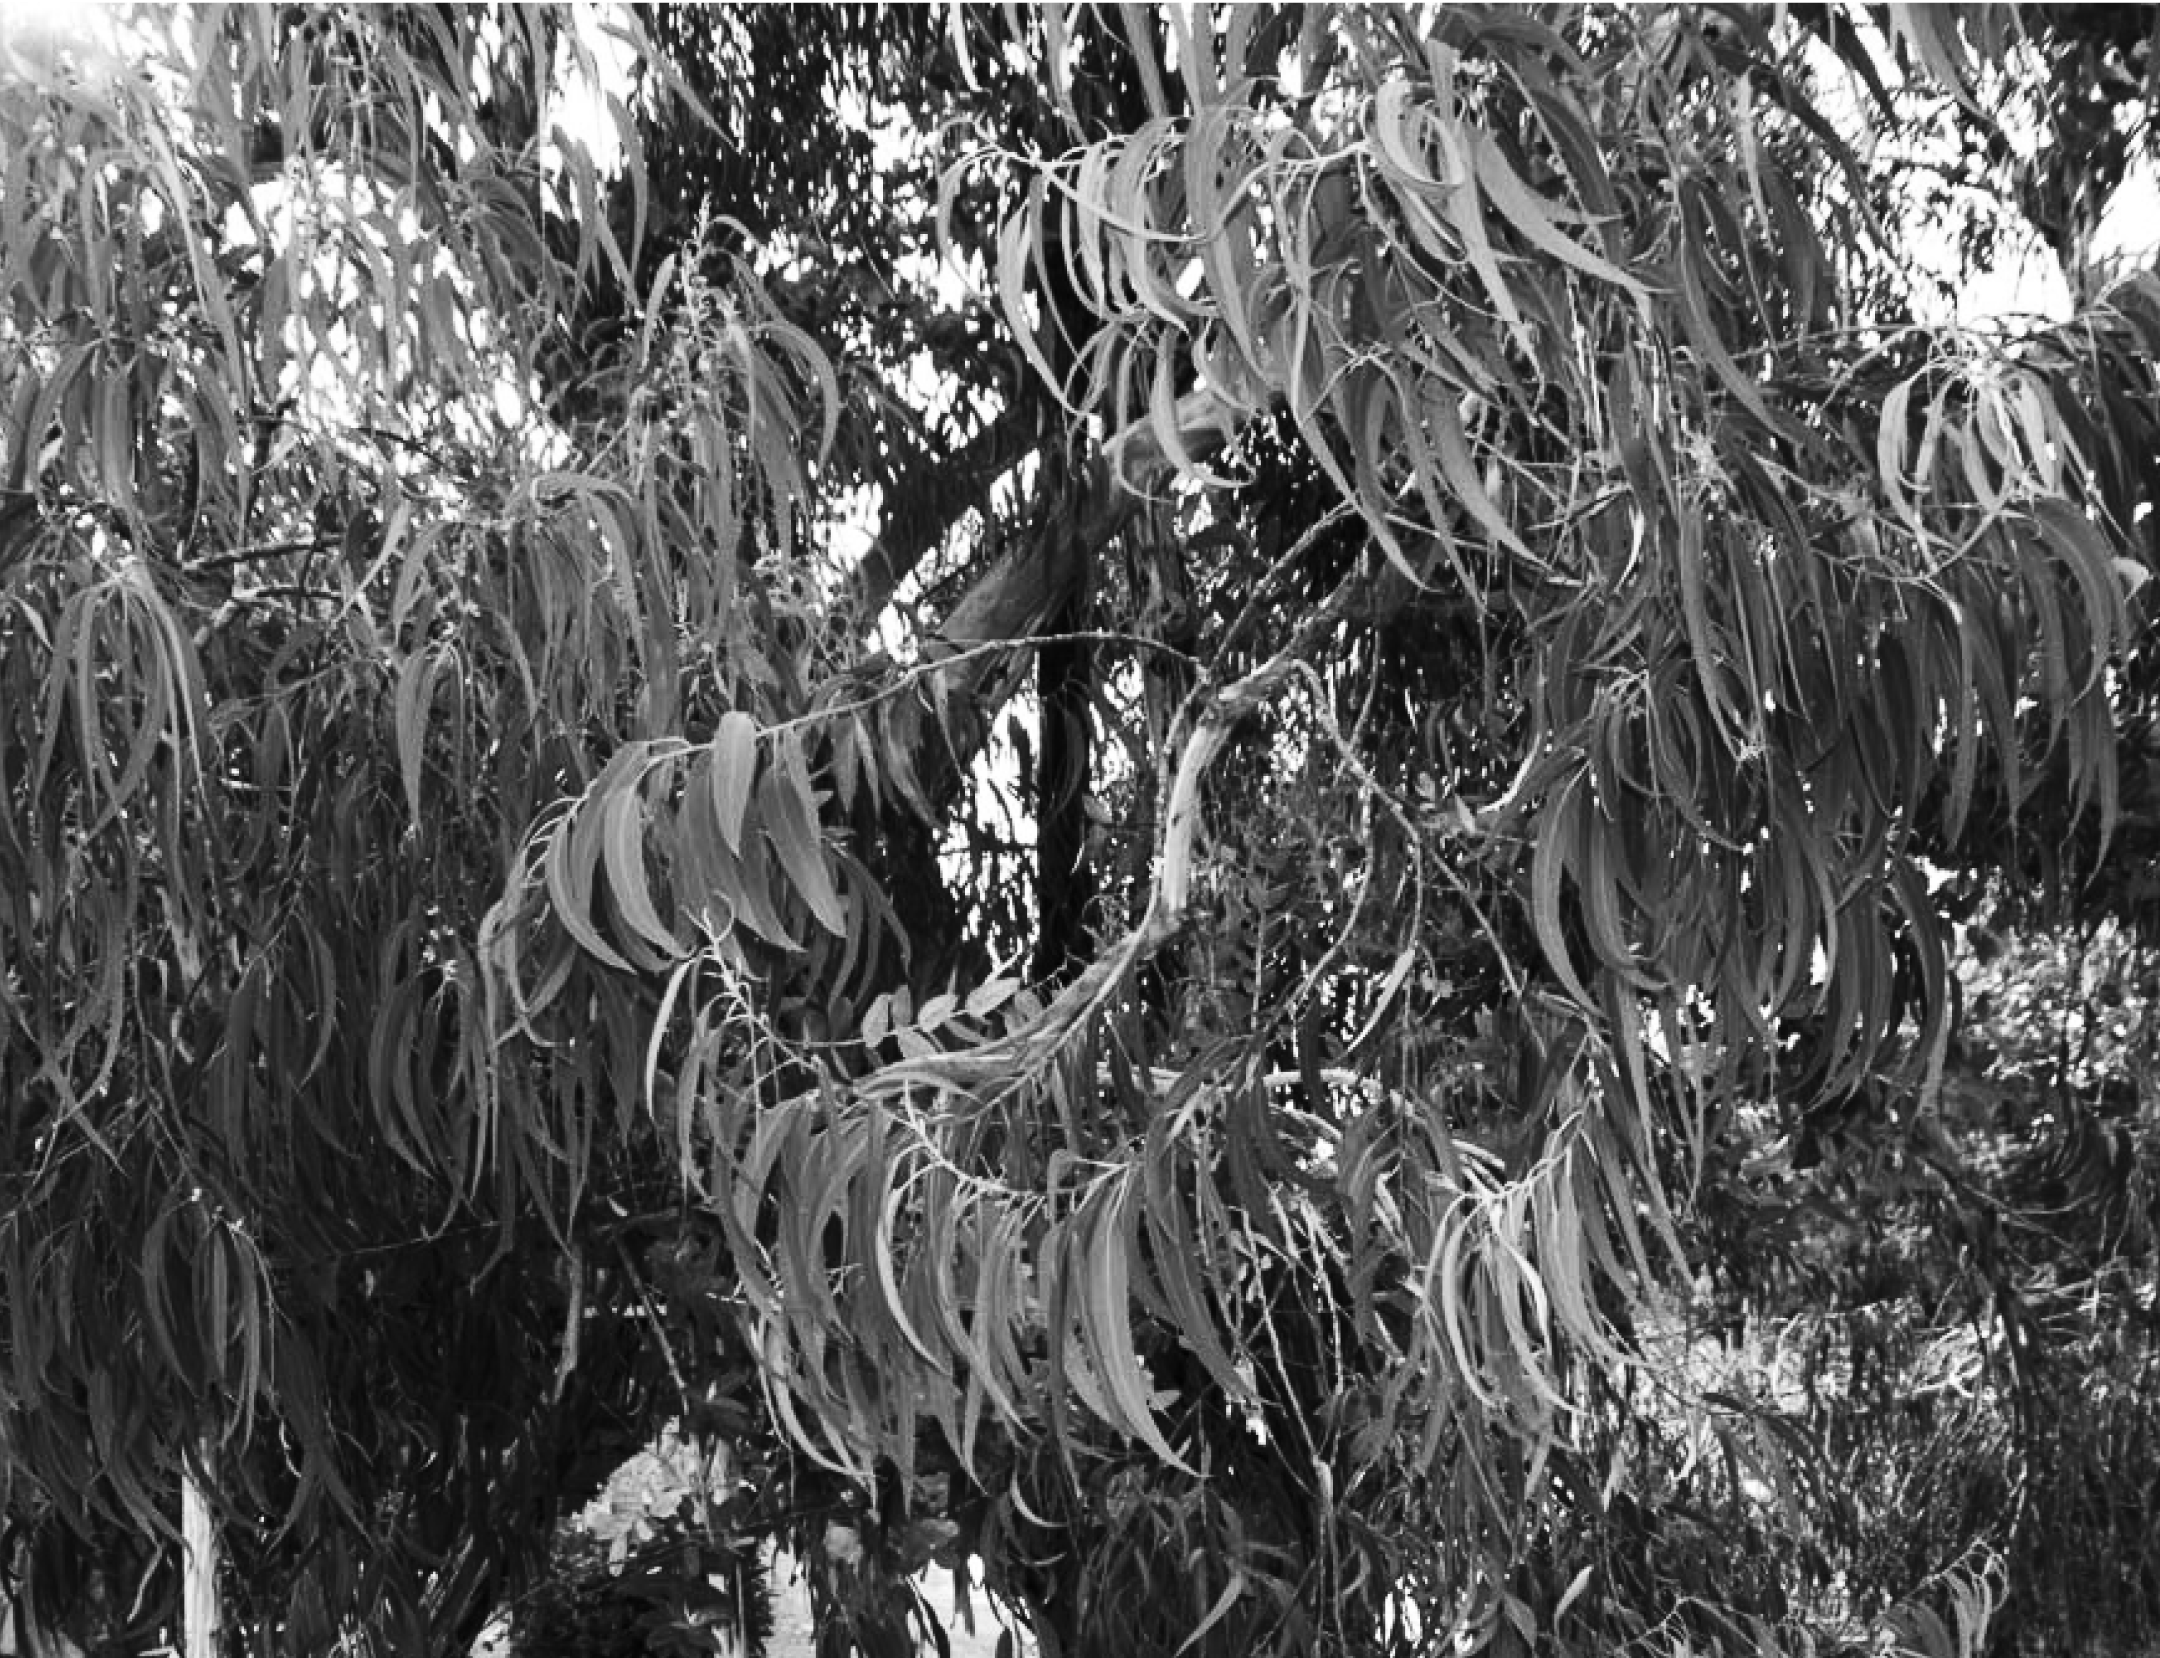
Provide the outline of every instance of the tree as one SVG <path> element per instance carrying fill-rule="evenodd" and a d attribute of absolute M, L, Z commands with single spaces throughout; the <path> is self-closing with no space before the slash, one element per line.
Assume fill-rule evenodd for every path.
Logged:
<path fill-rule="evenodd" d="M 2002 1212 L 1979 1155 L 2047 1148 L 1976 1097 L 1954 952 L 1983 905 L 2103 902 L 2111 837 L 2148 831 L 2116 730 L 2142 718 L 2155 286 L 2136 276 L 2060 327 L 1992 338 L 1923 325 L 1898 257 L 1914 203 L 1860 152 L 1854 123 L 1929 118 L 1999 169 L 2004 99 L 2065 111 L 2128 46 L 1988 12 L 1275 11 L 886 15 L 851 7 L 624 19 L 639 75 L 612 181 L 560 110 L 591 46 L 553 12 L 175 13 L 127 68 L 18 54 L 3 94 L 8 506 L 0 540 L 0 1047 L 13 1185 L 0 1228 L 7 1508 L 34 1613 L 158 1617 L 182 1479 L 218 1502 L 239 1637 L 265 1650 L 456 1649 L 543 1565 L 557 1520 L 666 1415 L 744 1446 L 726 1522 L 810 1543 L 834 1640 L 904 1651 L 898 1568 L 965 1547 L 1055 1651 L 1709 1648 L 1977 1650 L 2017 1539 L 1979 1518 L 1893 1535 L 1841 1505 L 1835 1472 L 1898 1470 L 1955 1430 L 2020 1450 L 2023 1418 L 1875 1408 L 1909 1371 L 1924 1293 L 1993 1325 L 1988 1400 L 2034 1400 L 2021 1264 L 1932 1254 L 1914 1223 Z M 1698 1319 L 1795 1306 L 1846 1316 L 1864 1263 L 1907 1311 L 1845 1395 L 1806 1410 L 1713 1374 Z M 2030 173 L 2040 208 L 2121 164 L 2089 120 Z M 2111 1416 L 2072 1366 L 2067 1422 L 2134 1421 L 2145 1351 L 2124 1320 Z M 1848 1193 L 1899 1229 L 1903 1254 L 1852 1245 L 1825 1216 Z M 843 558 L 834 508 L 853 492 L 880 513 L 868 555 Z M 937 248 L 997 306 L 936 281 Z M 2121 1282 L 2120 1227 L 2084 1255 Z"/>
<path fill-rule="evenodd" d="M 7 811 L 0 983 L 12 1186 L 5 1225 L 9 1503 L 34 1617 L 92 1612 L 82 1564 L 103 1569 L 110 1639 L 165 1604 L 136 1581 L 162 1558 L 184 1469 L 218 1495 L 241 1626 L 309 1652 L 356 1619 L 386 1639 L 460 1649 L 510 1578 L 544 1554 L 560 1504 L 639 1443 L 662 1370 L 616 1296 L 583 1318 L 590 1282 L 639 1279 L 640 1211 L 587 1209 L 594 1176 L 618 1204 L 637 1193 L 631 1102 L 596 1045 L 500 1042 L 474 949 L 509 847 L 632 730 L 670 721 L 675 639 L 639 570 L 679 554 L 706 641 L 725 636 L 737 513 L 766 514 L 802 476 L 793 449 L 740 450 L 749 398 L 784 423 L 810 356 L 766 318 L 699 290 L 648 361 L 664 403 L 617 383 L 607 438 L 526 424 L 540 359 L 586 267 L 629 258 L 599 216 L 565 217 L 595 179 L 544 103 L 557 55 L 576 46 L 551 17 L 445 12 L 148 17 L 141 61 L 100 76 L 65 56 L 14 61 L 6 98 L 10 509 L 4 569 Z M 684 466 L 711 484 L 670 495 Z"/>

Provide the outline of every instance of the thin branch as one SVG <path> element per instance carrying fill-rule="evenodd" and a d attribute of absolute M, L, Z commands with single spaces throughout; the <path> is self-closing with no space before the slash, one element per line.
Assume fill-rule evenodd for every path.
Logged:
<path fill-rule="evenodd" d="M 335 544 L 329 537 L 310 538 L 250 544 L 213 557 L 189 559 L 184 568 L 191 574 L 204 573 L 295 554 L 312 555 L 327 551 Z"/>

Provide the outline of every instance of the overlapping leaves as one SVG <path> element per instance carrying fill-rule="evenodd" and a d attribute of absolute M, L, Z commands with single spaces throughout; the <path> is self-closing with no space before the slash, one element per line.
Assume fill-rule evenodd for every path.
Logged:
<path fill-rule="evenodd" d="M 638 1121 L 639 1067 L 528 1010 L 513 1022 L 483 986 L 481 922 L 530 826 L 621 751 L 778 680 L 755 646 L 760 552 L 789 547 L 830 418 L 830 371 L 753 293 L 655 265 L 596 212 L 594 163 L 545 103 L 585 50 L 557 14 L 236 12 L 207 8 L 138 18 L 140 62 L 12 53 L 0 84 L 0 394 L 7 503 L 0 535 L 0 1127 L 9 1174 L 0 1224 L 7 1518 L 54 1560 L 117 1529 L 151 1550 L 172 1528 L 183 1467 L 205 1486 L 293 1650 L 322 1650 L 354 1616 L 417 1642 L 466 1628 L 551 1525 L 557 1453 L 612 1377 L 597 1309 L 578 1375 L 583 1279 L 555 1268 L 597 1166 L 630 1150 L 602 1127 Z M 651 327 L 596 394 L 609 419 L 592 431 L 535 422 L 536 373 L 582 275 L 601 264 L 638 275 Z M 642 1054 L 656 993 L 598 969 L 564 999 Z M 518 1520 L 446 1553 L 440 1516 L 483 1499 Z M 88 1614 L 92 1602 L 43 1573 L 45 1613 Z"/>
<path fill-rule="evenodd" d="M 1814 225 L 1826 180 L 1857 166 L 1806 92 L 1795 25 L 1720 13 L 1268 12 L 1127 17 L 1146 121 L 1040 162 L 1000 243 L 1007 320 L 1072 407 L 1168 465 L 1211 603 L 1155 775 L 1088 780 L 1153 806 L 1131 893 L 1105 899 L 1099 956 L 1065 983 L 915 982 L 863 829 L 891 806 L 935 821 L 924 750 L 981 720 L 954 692 L 1007 642 L 911 641 L 913 662 L 835 660 L 803 537 L 838 385 L 817 350 L 755 301 L 606 233 L 591 161 L 540 114 L 563 37 L 545 19 L 306 14 L 189 20 L 182 79 L 6 88 L 7 486 L 28 499 L 0 516 L 0 993 L 13 1198 L 4 1240 L 10 1460 L 41 1504 L 159 1529 L 181 1461 L 226 1452 L 230 1518 L 368 1513 L 350 1444 L 417 1478 L 494 1363 L 532 1382 L 533 1320 L 457 1297 L 460 1365 L 431 1393 L 427 1344 L 384 1309 L 547 1244 L 570 1262 L 553 1404 L 577 1375 L 593 1177 L 617 1149 L 657 1140 L 723 1228 L 775 1416 L 849 1474 L 940 1458 L 985 1481 L 1084 1468 L 1183 1494 L 1276 1481 L 1267 1529 L 1224 1540 L 1177 1642 L 1410 1645 L 1441 1630 L 1497 1642 L 1645 1634 L 1550 1541 L 1627 1476 L 1588 1465 L 1682 1253 L 1678 1218 L 1740 1103 L 1894 1084 L 1921 1109 L 1939 1076 L 1950 996 L 1925 854 L 2055 778 L 2105 826 L 2115 807 L 2108 691 L 2130 590 L 2077 354 L 1869 333 Z M 549 326 L 601 264 L 644 300 L 641 338 L 594 382 L 589 429 L 534 421 Z M 1256 556 L 1221 482 L 1277 420 L 1336 503 Z M 544 1503 L 525 1433 L 551 1406 L 521 1394 L 471 1460 Z M 1376 667 L 1391 626 L 1475 710 L 1409 710 Z M 1074 21 L 1056 9 L 1012 20 L 1068 104 Z M 1902 45 L 1965 93 L 1959 31 L 1898 9 Z M 1893 1634 L 1912 1651 L 1972 1645 L 1987 1597 L 1971 1590 L 1951 1632 L 1913 1612 Z M 340 1544 L 315 1558 L 307 1594 L 351 1603 L 374 1565 Z M 342 1325 L 358 1302 L 413 1343 L 371 1371 Z M 440 1604 L 493 1582 L 472 1554 L 407 1574 Z M 1050 288 L 1076 293 L 1101 326 L 1059 347 Z M 1548 1623 L 1516 1591 L 1553 1567 Z"/>
<path fill-rule="evenodd" d="M 1101 1426 L 1184 1468 L 1224 1441 L 1190 1397 L 1155 1385 L 1182 1347 L 1230 1415 L 1300 1408 L 1261 1285 L 1281 1262 L 1345 1357 L 1317 1461 L 1400 1456 L 1469 1496 L 1451 1536 L 1497 1535 L 1436 1578 L 1435 1609 L 1511 1571 L 1523 1493 L 1502 1472 L 1573 1435 L 1580 1373 L 1624 1365 L 1632 1326 L 1655 1318 L 1659 1231 L 1743 1099 L 1833 1097 L 1888 1078 L 1925 1106 L 1939 1073 L 1952 994 L 1922 849 L 1956 842 L 1982 793 L 2010 812 L 2051 769 L 2105 828 L 2115 808 L 2107 668 L 2126 643 L 2131 580 L 2089 480 L 2072 378 L 1965 343 L 1867 339 L 1844 331 L 1838 272 L 1781 157 L 1810 145 L 1832 171 L 1851 164 L 1787 58 L 1797 41 L 1749 21 L 1467 12 L 1322 18 L 1302 31 L 1173 22 L 1188 108 L 1043 164 L 1002 241 L 1001 291 L 1016 335 L 1037 339 L 1036 289 L 1069 285 L 1101 319 L 1060 391 L 1207 487 L 1223 432 L 1282 410 L 1372 543 L 1325 604 L 1225 660 L 1189 705 L 1158 784 L 1164 832 L 1151 895 L 1079 982 L 891 1061 L 867 1050 L 769 1079 L 766 1097 L 710 1086 L 713 1173 L 784 1416 L 842 1466 L 912 1455 L 926 1417 L 968 1460 L 985 1423 L 1102 1450 Z M 1341 737 L 1356 701 L 1297 730 L 1282 687 L 1333 700 L 1339 623 L 1404 585 L 1456 592 L 1511 645 L 1492 753 L 1397 794 L 1404 759 Z M 1201 827 L 1212 791 L 1311 852 L 1278 901 L 1314 925 L 1369 915 L 1285 977 L 1255 948 L 1223 979 L 1196 965 L 1235 933 L 1221 900 L 1262 853 L 1251 825 Z M 1468 926 L 1487 938 L 1516 1005 L 1450 1044 L 1410 1030 Z M 1275 716 L 1283 750 L 1327 756 L 1277 781 L 1211 777 L 1234 724 Z M 1146 979 L 1182 971 L 1186 1013 L 1149 1016 Z M 1349 982 L 1339 946 L 1351 932 L 1378 950 L 1377 981 Z M 1954 32 L 1914 23 L 1905 43 L 1931 66 L 1960 44 Z M 1295 1031 L 1297 1105 L 1264 1083 Z M 1505 1071 L 1485 1051 L 1504 1026 L 1536 1057 Z M 1363 908 L 1382 854 L 1395 860 L 1394 904 Z M 1131 48 L 1161 83 L 1143 28 Z M 1353 800 L 1352 829 L 1319 803 Z"/>

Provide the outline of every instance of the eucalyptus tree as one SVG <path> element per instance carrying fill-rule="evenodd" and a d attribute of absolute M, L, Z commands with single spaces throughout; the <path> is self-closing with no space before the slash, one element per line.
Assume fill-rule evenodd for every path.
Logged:
<path fill-rule="evenodd" d="M 462 1649 L 617 1455 L 671 1414 L 744 1447 L 715 1522 L 810 1543 L 831 1645 L 905 1650 L 905 1569 L 968 1550 L 1050 1650 L 1814 1649 L 1976 1650 L 2001 1587 L 1996 1533 L 1850 1570 L 1819 1452 L 1784 1411 L 1720 1388 L 1685 1320 L 1696 1273 L 1744 1258 L 1806 1133 L 1932 1156 L 1960 1073 L 1953 907 L 2091 875 L 2124 814 L 2114 716 L 2139 677 L 2156 285 L 2140 276 L 2026 338 L 1921 327 L 1898 269 L 1910 223 L 1861 145 L 1867 126 L 1934 107 L 1980 121 L 2035 60 L 2001 13 L 1233 9 L 625 16 L 626 95 L 562 15 L 525 9 L 154 13 L 130 59 L 16 54 L 0 87 L 7 494 L 0 536 L 0 1006 L 10 1197 L 0 1221 L 0 1469 L 33 1611 L 159 1618 L 181 1483 L 210 1492 L 229 1548 L 232 1638 L 266 1650 Z"/>
<path fill-rule="evenodd" d="M 30 1617 L 141 1644 L 130 1620 L 167 1618 L 168 1541 L 185 1477 L 213 1493 L 231 1554 L 229 1622 L 258 1644 L 319 1653 L 352 1628 L 412 1649 L 457 1650 L 550 1535 L 562 1503 L 642 1440 L 665 1364 L 624 1326 L 644 1276 L 643 1211 L 673 1204 L 636 1183 L 642 1118 L 629 1050 L 649 995 L 594 1011 L 616 1026 L 541 1043 L 480 968 L 484 911 L 532 825 L 636 738 L 703 716 L 725 673 L 755 672 L 752 520 L 789 532 L 819 443 L 822 358 L 743 290 L 649 272 L 645 334 L 583 427 L 539 419 L 543 367 L 595 269 L 634 270 L 641 249 L 598 211 L 600 173 L 561 108 L 588 48 L 550 12 L 201 10 L 131 15 L 101 48 L 12 37 L 0 105 L 4 153 L 6 529 L 0 552 L 0 1068 L 6 1102 L 4 1474 L 12 1553 Z"/>
<path fill-rule="evenodd" d="M 2119 816 L 2111 676 L 2133 642 L 2144 423 L 2093 420 L 2150 384 L 2146 278 L 2114 291 L 2066 327 L 2012 342 L 1916 325 L 1886 194 L 1851 140 L 1852 105 L 1898 117 L 1920 81 L 1977 115 L 2020 57 L 2001 17 L 1898 12 L 1883 35 L 1851 17 L 1456 13 L 1028 21 L 1067 131 L 1023 165 L 995 276 L 1015 339 L 1067 410 L 1101 424 L 1111 494 L 1169 519 L 1115 574 L 1085 513 L 1033 544 L 1091 586 L 1103 742 L 1093 950 L 1069 980 L 973 973 L 928 988 L 843 985 L 792 1044 L 741 998 L 771 970 L 650 924 L 694 894 L 770 898 L 699 849 L 797 838 L 763 788 L 810 772 L 845 802 L 880 789 L 897 716 L 947 715 L 949 638 L 885 687 L 849 686 L 798 763 L 798 724 L 645 754 L 646 862 L 606 864 L 596 834 L 632 786 L 592 790 L 529 858 L 539 937 L 617 905 L 587 948 L 648 948 L 676 983 L 674 1094 L 709 1119 L 684 1168 L 722 1215 L 777 1416 L 806 1448 L 904 1510 L 910 1490 L 970 1487 L 995 1586 L 1033 1604 L 1045 1635 L 1092 1645 L 1368 1647 L 1454 1629 L 1501 1642 L 1863 1640 L 1864 1613 L 1805 1524 L 1763 1519 L 1750 1490 L 1796 1499 L 1776 1414 L 1742 1410 L 1675 1429 L 1690 1363 L 1669 1298 L 1765 1168 L 1757 1152 L 1834 1117 L 1896 1151 L 1937 1132 L 1953 1033 L 1951 862 L 2004 882 L 2092 872 Z M 1974 1553 L 1911 1574 L 1939 1605 L 1879 1603 L 1907 1644 L 1978 1640 L 1993 1579 Z M 1138 101 L 1105 116 L 1078 64 L 1109 61 Z M 835 938 L 876 895 L 854 878 L 823 894 Z M 1654 1505 L 1679 1494 L 1714 1523 L 1660 1527 Z M 1726 1575 L 1714 1565 L 1717 1522 L 1751 1543 Z M 1713 1442 L 1729 1479 L 1692 1477 Z"/>

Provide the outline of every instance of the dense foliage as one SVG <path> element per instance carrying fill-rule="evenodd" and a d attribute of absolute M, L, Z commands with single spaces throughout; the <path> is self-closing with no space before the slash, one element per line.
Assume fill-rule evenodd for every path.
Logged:
<path fill-rule="evenodd" d="M 2151 20 L 2139 10 L 836 8 L 609 13 L 450 7 L 149 12 L 98 48 L 11 36 L 0 72 L 0 1309 L 0 1498 L 24 1621 L 130 1651 L 172 1626 L 181 1484 L 213 1497 L 235 1650 L 460 1652 L 505 1607 L 531 1651 L 632 1640 L 685 1651 L 761 1604 L 740 1570 L 760 1538 L 795 1545 L 833 1650 L 906 1652 L 923 1632 L 907 1574 L 970 1556 L 1047 1652 L 2133 1651 L 2155 1630 L 2152 997 L 2152 558 L 2160 277 L 2106 269 L 2094 239 L 2109 196 L 2150 148 Z M 728 1470 L 632 1550 L 612 1601 L 560 1524 L 667 1421 Z M 2070 281 L 2067 321 L 1978 330 L 1935 323 L 1922 242 L 1975 268 L 2037 233 Z"/>

